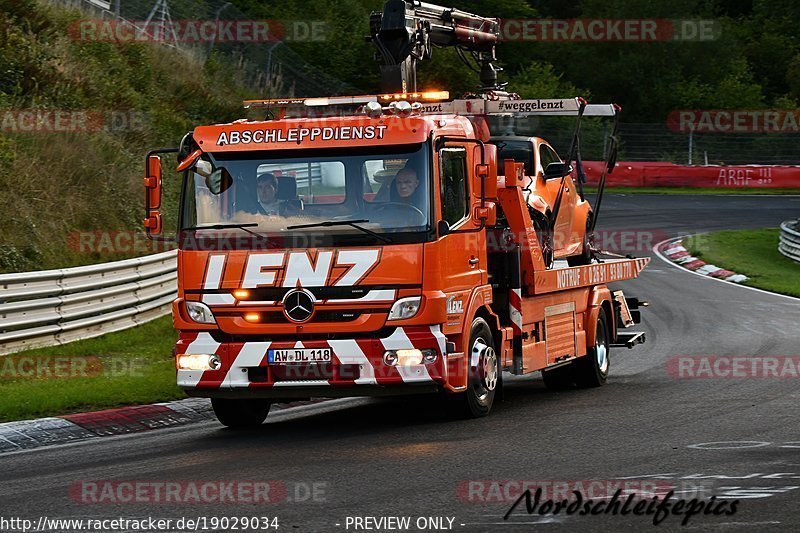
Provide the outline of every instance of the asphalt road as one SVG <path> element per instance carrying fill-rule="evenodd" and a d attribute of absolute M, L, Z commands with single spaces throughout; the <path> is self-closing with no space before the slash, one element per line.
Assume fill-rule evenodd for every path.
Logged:
<path fill-rule="evenodd" d="M 444 420 L 424 402 L 407 400 L 345 400 L 271 417 L 259 431 L 233 432 L 211 423 L 0 456 L 0 515 L 34 518 L 253 516 L 278 517 L 281 531 L 367 531 L 346 526 L 349 517 L 409 516 L 413 532 L 418 517 L 452 518 L 453 531 L 598 530 L 645 530 L 653 527 L 653 516 L 527 515 L 524 504 L 503 520 L 516 494 L 508 481 L 563 482 L 559 487 L 588 488 L 591 481 L 603 483 L 603 491 L 623 479 L 661 494 L 673 488 L 679 497 L 730 502 L 739 499 L 735 515 L 695 515 L 684 529 L 717 530 L 800 530 L 797 502 L 800 497 L 800 391 L 797 378 L 678 378 L 671 372 L 678 356 L 800 356 L 800 301 L 737 287 L 684 272 L 655 258 L 638 281 L 621 284 L 625 291 L 651 301 L 642 324 L 649 341 L 641 347 L 613 352 L 610 383 L 598 390 L 547 391 L 538 376 L 507 379 L 505 399 L 485 419 L 465 421 Z M 612 196 L 607 197 L 601 226 L 608 243 L 625 244 L 618 230 L 634 231 L 635 248 L 676 235 L 726 228 L 771 227 L 800 214 L 800 197 Z M 286 500 L 270 504 L 83 503 L 70 489 L 83 481 L 276 480 L 274 495 L 286 488 Z M 669 516 L 657 527 L 662 530 L 682 529 L 680 516 Z"/>

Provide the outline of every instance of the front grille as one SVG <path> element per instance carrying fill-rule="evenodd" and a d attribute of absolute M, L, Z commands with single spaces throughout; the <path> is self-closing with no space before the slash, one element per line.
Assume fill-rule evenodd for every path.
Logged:
<path fill-rule="evenodd" d="M 342 323 L 355 321 L 365 314 L 387 313 L 387 309 L 366 309 L 368 310 L 348 311 L 319 311 L 315 313 L 311 320 L 305 323 L 330 322 L 338 322 Z M 261 317 L 259 322 L 252 324 L 295 324 L 288 320 L 283 312 L 269 311 L 257 313 Z M 226 312 L 218 312 L 216 315 L 222 318 L 237 317 L 241 317 L 245 313 L 239 312 L 234 313 Z"/>
<path fill-rule="evenodd" d="M 269 340 L 274 342 L 323 341 L 341 339 L 371 340 L 385 338 L 389 336 L 395 331 L 395 327 L 386 326 L 377 330 L 362 332 L 348 332 L 346 331 L 298 335 L 297 332 L 276 334 L 269 334 Z M 231 334 L 217 330 L 212 330 L 209 333 L 216 342 L 223 343 L 261 342 L 265 340 L 265 334 L 242 335 L 236 334 Z"/>
<path fill-rule="evenodd" d="M 311 364 L 292 365 L 273 365 L 270 368 L 274 381 L 291 381 L 314 380 L 326 380 L 333 379 L 333 368 L 331 363 Z"/>
<path fill-rule="evenodd" d="M 356 285 L 354 286 L 338 286 L 304 287 L 304 289 L 312 293 L 317 300 L 331 300 L 333 304 L 338 299 L 355 299 L 363 297 L 371 291 L 386 290 L 419 289 L 419 285 Z M 294 287 L 260 287 L 248 289 L 249 295 L 245 298 L 240 300 L 244 305 L 248 302 L 269 301 L 281 302 L 288 292 L 295 289 Z M 186 291 L 187 294 L 230 294 L 230 290 L 224 289 L 191 289 Z"/>
<path fill-rule="evenodd" d="M 332 362 L 319 364 L 277 365 L 272 365 L 268 367 L 254 367 L 248 369 L 248 380 L 253 383 L 267 383 L 271 374 L 273 382 L 294 382 L 328 380 L 336 379 L 341 380 L 354 380 L 360 378 L 360 370 L 359 365 L 340 365 L 334 369 Z"/>

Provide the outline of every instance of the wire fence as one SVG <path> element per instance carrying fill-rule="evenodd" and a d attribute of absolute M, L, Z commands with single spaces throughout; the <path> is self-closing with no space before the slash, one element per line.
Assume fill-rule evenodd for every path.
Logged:
<path fill-rule="evenodd" d="M 621 123 L 617 135 L 620 147 L 619 161 L 647 161 L 702 165 L 770 164 L 777 165 L 800 165 L 800 133 L 685 133 L 672 131 L 666 124 Z M 549 119 L 535 118 L 495 123 L 493 130 L 509 134 L 537 136 L 547 139 L 563 156 L 568 152 L 575 123 L 561 119 Z M 609 120 L 602 122 L 595 119 L 585 119 L 582 128 L 581 140 L 582 158 L 588 160 L 604 159 L 612 126 Z"/>
<path fill-rule="evenodd" d="M 291 44 L 275 35 L 266 42 L 244 42 L 226 39 L 222 41 L 203 39 L 198 42 L 183 41 L 175 37 L 173 28 L 179 26 L 181 21 L 244 21 L 248 18 L 232 4 L 224 0 L 46 0 L 53 4 L 80 9 L 89 16 L 133 25 L 148 21 L 147 31 L 160 33 L 151 37 L 162 44 L 178 48 L 202 63 L 214 57 L 239 69 L 244 84 L 256 90 L 260 97 L 306 96 L 358 94 L 358 89 L 321 71 L 293 50 Z M 619 130 L 620 161 L 661 161 L 682 164 L 770 164 L 793 165 L 800 164 L 800 133 L 681 133 L 669 129 L 665 120 L 663 124 L 622 123 Z M 539 136 L 548 139 L 563 155 L 569 151 L 574 122 L 558 119 L 542 119 L 533 117 L 493 123 L 492 132 Z M 582 157 L 587 160 L 604 158 L 608 145 L 609 123 L 587 118 L 584 122 L 582 134 Z M 306 25 L 324 21 L 295 21 Z"/>
<path fill-rule="evenodd" d="M 44 0 L 54 5 L 80 10 L 90 17 L 105 21 L 112 20 L 135 29 L 137 36 L 162 45 L 176 48 L 203 64 L 213 57 L 227 64 L 236 66 L 245 85 L 257 91 L 259 97 L 314 96 L 353 93 L 354 87 L 322 71 L 297 54 L 282 36 L 283 31 L 270 32 L 268 41 L 249 42 L 228 36 L 222 30 L 217 33 L 221 37 L 189 39 L 176 35 L 175 30 L 190 20 L 200 24 L 214 23 L 209 27 L 220 28 L 219 24 L 248 20 L 247 16 L 230 3 L 223 0 Z M 295 21 L 307 26 L 315 21 Z M 274 21 L 278 27 L 281 21 Z M 298 39 L 297 34 L 289 36 Z"/>

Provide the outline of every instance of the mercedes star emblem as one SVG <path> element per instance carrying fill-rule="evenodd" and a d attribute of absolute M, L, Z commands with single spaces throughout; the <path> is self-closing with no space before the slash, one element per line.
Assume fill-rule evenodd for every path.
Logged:
<path fill-rule="evenodd" d="M 314 298 L 308 291 L 300 289 L 296 289 L 287 293 L 283 301 L 285 317 L 294 322 L 305 322 L 312 316 L 314 309 Z"/>

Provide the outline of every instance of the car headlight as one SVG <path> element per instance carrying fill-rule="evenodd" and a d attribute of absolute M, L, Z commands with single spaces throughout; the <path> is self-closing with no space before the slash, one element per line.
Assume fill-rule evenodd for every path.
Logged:
<path fill-rule="evenodd" d="M 411 318 L 416 315 L 420 307 L 421 301 L 421 297 L 419 296 L 414 297 L 402 298 L 394 303 L 388 315 L 388 320 L 399 320 Z"/>
<path fill-rule="evenodd" d="M 202 303 L 194 301 L 186 301 L 185 304 L 187 312 L 191 320 L 198 323 L 209 324 L 214 324 L 216 323 L 214 315 L 208 306 Z"/>

